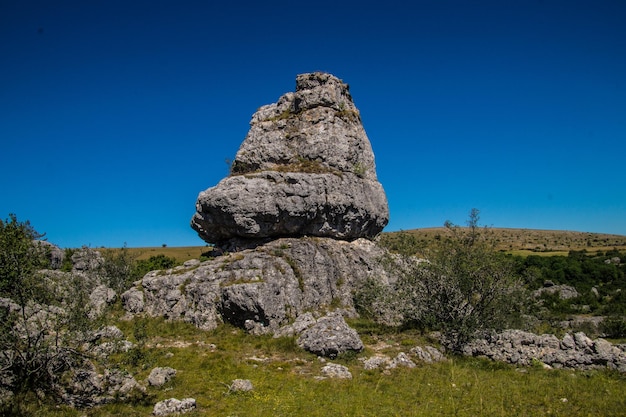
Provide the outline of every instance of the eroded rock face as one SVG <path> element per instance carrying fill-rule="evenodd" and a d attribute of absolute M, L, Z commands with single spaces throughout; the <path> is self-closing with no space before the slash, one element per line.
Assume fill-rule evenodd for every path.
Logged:
<path fill-rule="evenodd" d="M 222 322 L 228 322 L 256 333 L 276 333 L 282 327 L 293 323 L 299 317 L 311 311 L 317 312 L 341 307 L 354 315 L 352 292 L 359 283 L 373 277 L 385 282 L 393 279 L 381 264 L 380 259 L 387 253 L 373 242 L 363 239 L 349 242 L 326 238 L 283 238 L 249 249 L 234 253 L 226 254 L 187 268 L 149 272 L 141 282 L 141 287 L 132 289 L 122 295 L 122 301 L 126 310 L 132 314 L 142 313 L 190 322 L 203 329 L 212 329 Z M 308 322 L 300 328 L 284 334 L 294 334 L 308 327 Z"/>
<path fill-rule="evenodd" d="M 371 238 L 380 233 L 388 221 L 388 206 L 384 191 L 377 179 L 373 152 L 347 85 L 333 75 L 322 73 L 300 74 L 296 81 L 296 91 L 282 96 L 277 103 L 261 107 L 252 118 L 250 131 L 241 146 L 234 161 L 231 175 L 199 195 L 191 224 L 201 238 L 210 243 L 222 244 L 231 239 L 251 239 L 287 237 L 316 236 L 350 240 L 362 237 Z"/>

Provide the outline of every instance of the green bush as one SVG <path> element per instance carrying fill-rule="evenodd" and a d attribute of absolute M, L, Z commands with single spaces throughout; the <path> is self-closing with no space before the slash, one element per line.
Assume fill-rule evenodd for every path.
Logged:
<path fill-rule="evenodd" d="M 427 261 L 418 262 L 414 259 L 406 263 L 416 265 L 407 273 L 401 274 L 395 285 L 385 287 L 375 282 L 365 283 L 355 296 L 355 306 L 368 316 L 377 315 L 384 323 L 391 324 L 398 317 L 402 326 L 441 331 L 447 346 L 457 351 L 481 329 L 501 329 L 518 321 L 527 301 L 522 280 L 518 275 L 511 259 L 496 251 L 487 229 L 478 228 L 478 210 L 473 209 L 468 220 L 468 228 L 461 228 L 446 221 L 447 236 L 440 237 L 426 252 Z"/>

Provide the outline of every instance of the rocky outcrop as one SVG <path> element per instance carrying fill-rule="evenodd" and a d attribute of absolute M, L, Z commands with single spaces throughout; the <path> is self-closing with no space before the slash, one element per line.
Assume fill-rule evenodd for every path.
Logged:
<path fill-rule="evenodd" d="M 484 338 L 473 341 L 464 347 L 463 354 L 470 356 L 480 356 L 513 364 L 527 366 L 539 362 L 554 368 L 593 369 L 608 368 L 626 372 L 626 352 L 603 339 L 592 340 L 583 333 L 567 334 L 560 340 L 552 334 L 539 335 L 519 330 L 508 330 L 501 333 L 491 334 Z"/>
<path fill-rule="evenodd" d="M 388 221 L 388 208 L 385 193 L 377 179 L 372 149 L 349 91 L 348 85 L 332 75 L 323 73 L 300 74 L 296 81 L 296 91 L 282 96 L 277 103 L 261 107 L 252 118 L 251 127 L 234 160 L 231 175 L 199 195 L 191 225 L 206 242 L 225 245 L 228 240 L 269 239 L 284 237 L 315 236 L 351 240 L 362 237 L 371 238 L 380 233 Z"/>
<path fill-rule="evenodd" d="M 221 322 L 228 322 L 256 333 L 277 333 L 281 327 L 293 324 L 296 319 L 308 312 L 318 312 L 318 317 L 326 311 L 341 308 L 348 314 L 355 314 L 353 303 L 353 290 L 359 283 L 373 277 L 384 282 L 394 280 L 379 260 L 386 255 L 385 251 L 369 240 L 361 239 L 351 242 L 325 238 L 285 238 L 275 240 L 255 248 L 223 255 L 192 266 L 148 273 L 138 286 L 124 293 L 121 298 L 128 313 L 135 314 L 140 313 L 190 322 L 203 329 L 213 329 Z"/>

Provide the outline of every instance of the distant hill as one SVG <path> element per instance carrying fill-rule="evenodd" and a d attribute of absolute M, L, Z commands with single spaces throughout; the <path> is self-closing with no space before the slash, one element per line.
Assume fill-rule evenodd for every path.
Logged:
<path fill-rule="evenodd" d="M 497 243 L 497 249 L 508 252 L 521 255 L 534 254 L 553 255 L 566 254 L 571 250 L 586 250 L 590 252 L 606 251 L 611 249 L 626 250 L 626 236 L 618 235 L 582 232 L 545 230 L 502 228 L 488 228 L 488 232 L 492 234 Z M 129 248 L 132 254 L 139 259 L 147 259 L 153 256 L 162 254 L 182 262 L 191 259 L 197 259 L 204 253 L 212 249 L 206 246 L 195 246 L 193 247 L 163 247 Z M 445 228 L 441 227 L 415 229 L 397 232 L 385 232 L 381 234 L 381 239 L 395 239 L 401 234 L 410 235 L 418 243 L 426 246 L 431 242 L 447 233 Z"/>
<path fill-rule="evenodd" d="M 551 255 L 558 254 L 565 254 L 571 250 L 585 250 L 591 252 L 604 251 L 616 248 L 622 250 L 626 249 L 626 236 L 619 235 L 583 232 L 548 230 L 504 228 L 487 228 L 486 230 L 493 236 L 497 249 L 516 254 L 527 254 L 531 253 Z M 402 234 L 406 234 L 416 239 L 418 243 L 426 245 L 430 242 L 448 233 L 444 227 L 428 228 L 415 229 L 398 232 L 388 232 L 383 234 L 383 238 L 392 239 Z"/>

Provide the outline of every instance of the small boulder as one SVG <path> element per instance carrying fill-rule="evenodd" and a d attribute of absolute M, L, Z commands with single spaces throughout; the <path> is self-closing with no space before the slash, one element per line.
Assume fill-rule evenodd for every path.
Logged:
<path fill-rule="evenodd" d="M 253 385 L 251 381 L 246 379 L 234 379 L 231 384 L 230 388 L 229 388 L 231 392 L 248 392 L 253 390 L 254 389 Z"/>
<path fill-rule="evenodd" d="M 331 313 L 319 319 L 316 323 L 303 332 L 297 341 L 297 344 L 304 349 L 317 355 L 329 357 L 335 357 L 339 354 L 352 350 L 358 352 L 362 350 L 364 346 L 356 331 L 347 325 L 341 314 L 337 313 Z"/>
<path fill-rule="evenodd" d="M 148 377 L 148 384 L 152 386 L 160 387 L 168 382 L 176 375 L 177 371 L 170 367 L 158 367 L 153 369 Z"/>
<path fill-rule="evenodd" d="M 352 379 L 352 374 L 346 366 L 341 365 L 332 363 L 328 363 L 328 364 L 324 366 L 321 370 L 322 374 L 326 377 L 330 378 L 343 379 Z"/>
<path fill-rule="evenodd" d="M 176 413 L 181 414 L 189 412 L 196 408 L 196 400 L 192 398 L 187 398 L 180 400 L 173 398 L 171 398 L 166 400 L 158 402 L 154 407 L 152 414 L 156 416 L 164 416 Z"/>

